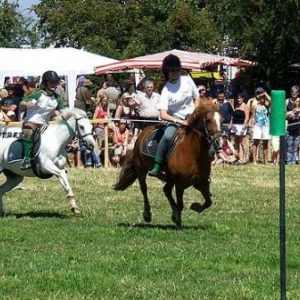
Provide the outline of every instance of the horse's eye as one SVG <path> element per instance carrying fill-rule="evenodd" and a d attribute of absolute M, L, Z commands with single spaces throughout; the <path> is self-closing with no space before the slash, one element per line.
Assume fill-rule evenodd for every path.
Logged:
<path fill-rule="evenodd" d="M 80 130 L 84 130 L 84 126 L 80 125 L 82 126 L 79 126 Z"/>

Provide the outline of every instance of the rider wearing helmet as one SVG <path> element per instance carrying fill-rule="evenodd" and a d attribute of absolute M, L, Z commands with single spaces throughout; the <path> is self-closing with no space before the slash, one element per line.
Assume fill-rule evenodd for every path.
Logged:
<path fill-rule="evenodd" d="M 160 112 L 160 118 L 163 120 L 168 121 L 167 127 L 161 140 L 159 143 L 157 152 L 154 161 L 154 165 L 151 171 L 148 172 L 149 176 L 156 176 L 160 174 L 162 164 L 168 151 L 168 147 L 173 139 L 179 125 L 188 126 L 186 119 L 187 116 L 192 113 L 195 107 L 194 101 L 199 95 L 198 89 L 190 76 L 182 76 L 181 73 L 182 68 L 180 59 L 176 55 L 170 54 L 164 58 L 162 65 L 162 71 L 167 81 L 161 93 L 160 101 L 158 105 Z"/>
<path fill-rule="evenodd" d="M 59 114 L 59 110 L 63 108 L 64 104 L 62 99 L 55 91 L 60 79 L 56 72 L 52 71 L 46 71 L 42 76 L 41 89 L 35 91 L 24 98 L 20 104 L 24 106 L 26 110 L 26 114 L 24 118 L 23 123 L 22 129 L 23 135 L 22 143 L 24 156 L 20 169 L 23 170 L 29 169 L 31 166 L 31 157 L 30 153 L 33 145 L 32 137 L 34 132 L 40 127 L 49 123 L 51 117 Z"/>

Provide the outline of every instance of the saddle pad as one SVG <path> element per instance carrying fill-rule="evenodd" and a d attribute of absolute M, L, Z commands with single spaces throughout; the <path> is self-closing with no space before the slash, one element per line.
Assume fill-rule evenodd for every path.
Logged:
<path fill-rule="evenodd" d="M 142 154 L 148 156 L 153 157 L 155 156 L 157 151 L 158 145 L 164 133 L 164 128 L 156 128 L 158 129 L 154 129 L 146 138 L 142 145 L 142 149 L 141 150 Z"/>
<path fill-rule="evenodd" d="M 8 163 L 12 163 L 17 161 L 21 161 L 23 159 L 22 146 L 22 140 L 20 139 L 18 139 L 11 143 L 10 147 L 9 145 L 7 160 Z"/>
<path fill-rule="evenodd" d="M 166 127 L 158 127 L 160 128 L 155 128 L 146 138 L 142 145 L 141 149 L 141 153 L 146 156 L 153 157 L 155 157 L 156 153 L 157 153 L 158 145 L 164 133 Z M 175 135 L 175 136 L 169 147 L 166 157 L 168 159 L 171 157 L 177 146 L 177 135 Z"/>

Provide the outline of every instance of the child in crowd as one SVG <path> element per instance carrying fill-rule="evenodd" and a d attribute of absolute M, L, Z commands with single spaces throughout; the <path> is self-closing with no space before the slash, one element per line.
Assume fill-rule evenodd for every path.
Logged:
<path fill-rule="evenodd" d="M 222 149 L 221 149 L 215 154 L 214 159 L 212 163 L 214 165 L 223 163 L 234 164 L 238 164 L 239 162 L 239 155 L 237 151 L 235 149 L 233 145 L 228 139 L 227 135 L 224 131 L 223 135 L 224 143 Z"/>

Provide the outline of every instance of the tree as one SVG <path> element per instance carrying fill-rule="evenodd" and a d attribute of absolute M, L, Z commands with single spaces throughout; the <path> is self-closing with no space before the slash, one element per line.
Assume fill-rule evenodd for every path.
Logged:
<path fill-rule="evenodd" d="M 10 3 L 6 0 L 3 1 L 0 1 L 0 43 L 1 47 L 9 47 L 18 48 L 23 44 L 34 46 L 37 41 L 37 37 L 36 32 L 34 29 L 34 21 L 30 18 L 26 18 L 16 11 L 19 7 L 18 3 Z"/>
<path fill-rule="evenodd" d="M 208 11 L 199 8 L 199 1 L 192 0 L 188 1 L 176 0 L 172 1 L 166 0 L 130 0 L 124 1 L 114 0 L 110 1 L 98 0 L 73 1 L 69 0 L 42 0 L 34 9 L 39 18 L 39 29 L 42 35 L 44 45 L 71 46 L 79 48 L 83 47 L 87 50 L 119 59 L 127 58 L 175 48 L 180 49 L 191 49 L 203 51 L 213 51 L 216 47 L 218 34 Z"/>
<path fill-rule="evenodd" d="M 298 0 L 263 0 L 259 1 L 255 0 L 246 0 L 242 1 L 236 0 L 209 0 L 206 7 L 210 11 L 211 11 L 215 25 L 222 34 L 223 38 L 229 38 L 230 45 L 236 49 L 239 56 L 243 58 L 258 61 L 259 67 L 255 69 L 261 79 L 267 81 L 272 88 L 287 88 L 289 84 L 288 77 L 290 64 L 299 61 L 300 39 L 300 34 L 298 29 L 300 25 L 300 16 L 298 12 L 300 4 Z"/>

